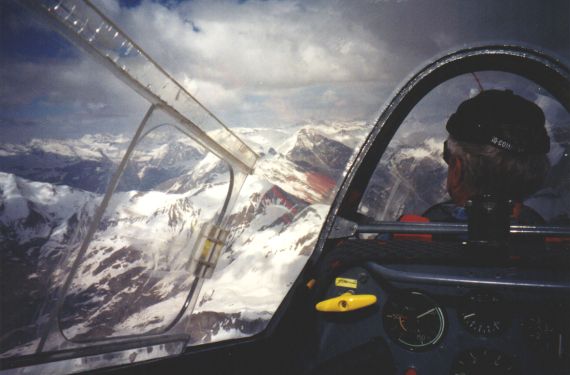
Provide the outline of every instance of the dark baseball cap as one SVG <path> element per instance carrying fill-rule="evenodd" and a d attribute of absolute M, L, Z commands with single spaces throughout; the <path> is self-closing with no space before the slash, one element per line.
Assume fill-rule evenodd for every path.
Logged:
<path fill-rule="evenodd" d="M 519 154 L 546 154 L 550 148 L 550 140 L 545 128 L 545 117 L 541 108 L 534 103 L 508 90 L 487 90 L 461 103 L 456 112 L 452 114 L 447 123 L 446 128 L 450 135 L 456 140 L 474 144 L 491 145 L 506 151 Z"/>

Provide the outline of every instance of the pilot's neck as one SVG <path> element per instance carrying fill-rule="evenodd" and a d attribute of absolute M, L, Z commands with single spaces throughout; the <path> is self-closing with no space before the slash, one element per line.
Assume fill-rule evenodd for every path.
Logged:
<path fill-rule="evenodd" d="M 466 202 L 473 196 L 472 192 L 466 189 L 465 189 L 463 185 L 460 185 L 453 188 L 448 189 L 449 195 L 450 195 L 452 200 L 456 205 L 461 206 L 465 206 Z"/>

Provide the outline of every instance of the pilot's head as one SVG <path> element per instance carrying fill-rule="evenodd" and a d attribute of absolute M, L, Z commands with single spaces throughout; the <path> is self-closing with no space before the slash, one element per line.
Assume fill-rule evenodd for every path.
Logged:
<path fill-rule="evenodd" d="M 449 166 L 447 184 L 448 191 L 456 204 L 462 205 L 474 195 L 489 194 L 517 201 L 521 201 L 539 189 L 544 182 L 550 166 L 547 156 L 550 146 L 549 138 L 545 128 L 545 119 L 543 111 L 535 104 L 515 94 L 511 91 L 487 90 L 463 102 L 449 119 L 446 126 L 450 136 L 444 145 L 444 158 Z"/>

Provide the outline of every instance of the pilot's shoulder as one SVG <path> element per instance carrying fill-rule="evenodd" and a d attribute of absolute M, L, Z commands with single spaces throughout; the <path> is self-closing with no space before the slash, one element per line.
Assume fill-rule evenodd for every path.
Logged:
<path fill-rule="evenodd" d="M 518 224 L 531 225 L 541 225 L 545 224 L 545 220 L 539 213 L 529 206 L 523 205 L 521 210 L 520 215 L 517 219 Z"/>
<path fill-rule="evenodd" d="M 424 217 L 428 219 L 432 222 L 451 222 L 458 221 L 456 213 L 458 206 L 451 201 L 447 201 L 435 205 L 426 210 L 422 215 Z"/>

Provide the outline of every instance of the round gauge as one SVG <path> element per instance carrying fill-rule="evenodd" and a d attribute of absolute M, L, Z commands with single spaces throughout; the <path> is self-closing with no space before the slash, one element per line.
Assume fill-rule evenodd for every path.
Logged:
<path fill-rule="evenodd" d="M 461 353 L 455 360 L 452 366 L 451 375 L 503 375 L 518 374 L 519 372 L 510 356 L 495 350 L 487 349 L 484 348 L 471 350 Z"/>
<path fill-rule="evenodd" d="M 498 296 L 492 293 L 480 292 L 476 292 L 468 295 L 464 305 L 460 307 L 458 312 L 460 321 L 467 330 L 472 334 L 476 336 L 492 337 L 500 335 L 505 330 L 509 320 L 508 317 L 507 307 L 502 302 Z"/>
<path fill-rule="evenodd" d="M 523 320 L 521 324 L 524 334 L 530 344 L 535 350 L 539 350 L 545 352 L 553 352 L 558 340 L 557 339 L 553 325 L 551 320 L 539 315 L 531 316 Z"/>
<path fill-rule="evenodd" d="M 434 345 L 439 342 L 443 335 L 445 327 L 445 321 L 444 314 L 440 306 L 430 298 L 423 294 L 418 292 L 412 292 L 391 297 L 389 298 L 384 307 L 383 314 L 383 321 L 385 329 L 389 337 L 407 349 L 413 351 L 422 350 Z"/>

